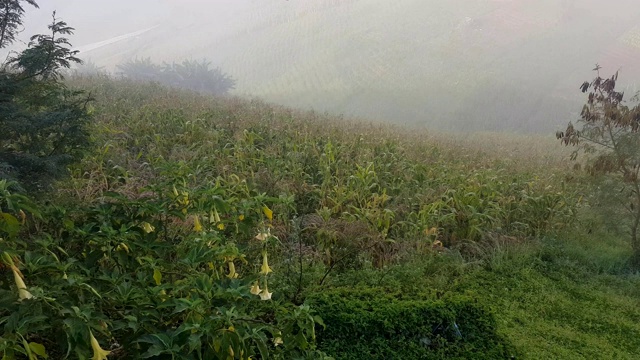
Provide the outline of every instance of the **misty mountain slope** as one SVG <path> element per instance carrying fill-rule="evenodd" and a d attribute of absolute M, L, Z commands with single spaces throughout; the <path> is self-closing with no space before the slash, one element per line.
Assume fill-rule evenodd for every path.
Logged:
<path fill-rule="evenodd" d="M 597 61 L 604 63 L 607 71 L 614 72 L 622 65 L 622 80 L 632 81 L 640 73 L 632 35 L 639 22 L 640 10 L 632 0 L 617 0 L 608 7 L 595 0 L 524 0 L 498 1 L 494 0 L 446 2 L 431 0 L 357 0 L 341 1 L 223 0 L 212 2 L 192 0 L 180 3 L 146 0 L 128 7 L 122 30 L 113 10 L 95 25 L 103 35 L 109 27 L 115 36 L 157 25 L 152 31 L 87 52 L 83 56 L 109 68 L 129 59 L 148 57 L 161 61 L 208 58 L 237 79 L 236 94 L 255 96 L 283 104 L 401 123 L 422 124 L 443 129 L 550 131 L 563 124 L 580 108 L 582 101 L 576 86 L 593 74 L 589 71 Z M 78 32 L 89 31 L 90 25 L 83 23 L 82 12 L 96 12 L 97 2 L 74 2 L 71 8 L 60 0 L 51 2 L 72 25 L 79 21 Z M 142 19 L 137 29 L 132 26 L 133 13 Z"/>
<path fill-rule="evenodd" d="M 324 255 L 348 250 L 350 262 L 328 273 L 324 269 L 333 266 L 320 261 L 303 274 L 309 278 L 305 294 L 326 293 L 334 287 L 374 287 L 388 293 L 399 288 L 405 297 L 452 293 L 472 297 L 495 313 L 496 329 L 521 353 L 516 358 L 545 359 L 639 359 L 640 343 L 639 275 L 626 269 L 631 250 L 626 237 L 601 223 L 596 202 L 574 209 L 582 200 L 582 180 L 566 160 L 571 150 L 546 137 L 475 133 L 473 137 L 440 135 L 427 131 L 354 122 L 243 99 L 213 99 L 151 85 L 86 77 L 69 80 L 71 85 L 91 91 L 96 96 L 95 153 L 74 174 L 73 187 L 87 199 L 100 198 L 103 190 L 136 195 L 161 184 L 190 186 L 189 195 L 202 188 L 210 198 L 213 186 L 234 182 L 263 198 L 294 200 L 273 205 L 274 232 L 281 240 L 282 256 L 270 253 L 271 265 L 279 278 L 269 278 L 269 287 L 279 299 L 286 299 L 285 291 L 296 291 L 291 282 L 290 251 L 304 244 L 308 259 L 326 259 Z M 388 265 L 378 270 L 358 266 L 371 254 L 370 242 L 389 235 L 389 250 L 374 248 L 376 253 L 397 252 Z M 230 238 L 242 239 L 234 229 L 235 209 L 220 212 Z M 391 213 L 391 225 L 383 228 L 360 217 Z M 283 224 L 295 224 L 296 219 L 309 219 L 302 244 L 296 228 Z M 327 246 L 318 235 L 330 229 L 339 243 Z M 439 229 L 435 238 L 423 238 L 423 226 Z M 530 225 L 540 226 L 538 235 L 524 235 Z M 466 319 L 459 322 L 465 337 L 468 323 Z M 317 286 L 322 275 L 329 274 L 325 284 Z M 450 249 L 445 250 L 433 243 L 436 239 Z M 328 228 L 338 218 L 344 225 Z M 357 230 L 370 240 L 358 240 Z M 252 271 L 243 264 L 241 275 Z M 318 217 L 324 211 L 329 220 Z M 216 226 L 208 220 L 203 226 Z"/>

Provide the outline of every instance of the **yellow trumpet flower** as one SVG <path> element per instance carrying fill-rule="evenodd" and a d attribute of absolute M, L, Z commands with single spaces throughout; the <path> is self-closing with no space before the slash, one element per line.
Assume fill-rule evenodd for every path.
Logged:
<path fill-rule="evenodd" d="M 265 205 L 263 208 L 263 212 L 267 218 L 271 221 L 273 220 L 273 212 L 269 207 Z"/>
<path fill-rule="evenodd" d="M 202 224 L 201 224 L 198 216 L 195 216 L 194 225 L 194 230 L 195 232 L 199 232 L 203 231 L 203 229 Z"/>
<path fill-rule="evenodd" d="M 155 227 L 151 225 L 151 224 L 147 222 L 143 222 L 141 227 L 146 233 L 150 233 L 154 231 L 155 229 Z"/>
<path fill-rule="evenodd" d="M 91 331 L 92 330 L 89 330 L 90 336 L 90 341 L 93 352 L 94 356 L 93 354 L 92 360 L 106 360 L 108 355 L 110 354 L 110 351 L 105 350 L 100 347 L 100 345 L 97 340 L 93 335 Z"/>
<path fill-rule="evenodd" d="M 20 301 L 33 298 L 33 295 L 28 291 L 25 283 L 18 269 L 15 265 L 12 265 L 11 267 L 16 285 L 17 289 L 18 287 L 19 297 Z"/>
<path fill-rule="evenodd" d="M 255 281 L 250 290 L 250 293 L 254 295 L 259 295 L 261 291 L 258 281 Z"/>
<path fill-rule="evenodd" d="M 269 292 L 268 289 L 267 285 L 265 283 L 265 287 L 259 295 L 261 299 L 261 300 L 265 301 L 267 300 L 271 300 L 272 294 L 274 293 Z"/>
<path fill-rule="evenodd" d="M 228 273 L 227 277 L 233 279 L 238 278 L 239 274 L 235 272 L 235 266 L 233 261 L 229 261 L 228 263 L 229 271 L 229 275 Z"/>
<path fill-rule="evenodd" d="M 267 255 L 267 251 L 263 252 L 263 265 L 262 263 L 260 274 L 266 275 L 274 271 L 269 267 L 268 262 Z"/>
<path fill-rule="evenodd" d="M 116 248 L 116 250 L 120 251 L 122 250 L 128 253 L 130 252 L 129 248 L 126 244 L 122 243 L 120 243 Z"/>
<path fill-rule="evenodd" d="M 271 236 L 269 227 L 265 230 L 263 230 L 258 233 L 255 237 L 256 239 L 260 241 L 264 241 L 270 237 Z"/>

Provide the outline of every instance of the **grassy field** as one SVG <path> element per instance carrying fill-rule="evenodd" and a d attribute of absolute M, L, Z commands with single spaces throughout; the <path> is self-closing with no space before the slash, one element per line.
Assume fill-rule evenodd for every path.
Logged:
<path fill-rule="evenodd" d="M 274 206 L 274 232 L 282 242 L 271 264 L 276 275 L 270 286 L 279 301 L 298 301 L 308 295 L 340 287 L 368 286 L 406 292 L 426 291 L 469 295 L 492 310 L 499 331 L 515 348 L 519 359 L 632 359 L 640 357 L 640 308 L 640 277 L 626 266 L 630 251 L 623 235 L 604 228 L 599 210 L 586 203 L 580 192 L 583 176 L 572 172 L 567 150 L 548 138 L 482 134 L 465 137 L 342 119 L 239 99 L 211 99 L 154 86 L 100 79 L 75 79 L 72 84 L 91 90 L 99 100 L 95 105 L 97 121 L 93 129 L 95 150 L 74 172 L 73 179 L 61 185 L 61 195 L 86 202 L 99 201 L 108 190 L 135 197 L 143 187 L 167 178 L 177 179 L 187 187 L 205 186 L 221 179 L 241 179 L 252 191 L 285 200 Z M 304 271 L 292 269 L 291 260 L 304 262 Z"/>

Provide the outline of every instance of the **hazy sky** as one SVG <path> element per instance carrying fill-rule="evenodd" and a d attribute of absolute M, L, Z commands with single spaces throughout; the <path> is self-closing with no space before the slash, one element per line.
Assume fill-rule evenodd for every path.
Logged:
<path fill-rule="evenodd" d="M 237 79 L 236 94 L 255 96 L 283 104 L 400 123 L 423 125 L 440 129 L 550 131 L 561 127 L 580 110 L 581 98 L 577 85 L 593 76 L 591 70 L 596 62 L 603 64 L 606 75 L 621 69 L 621 78 L 631 85 L 640 79 L 640 7 L 637 0 L 419 0 L 114 0 L 40 0 L 41 10 L 28 10 L 27 35 L 43 29 L 53 10 L 77 30 L 71 42 L 84 52 L 82 56 L 110 69 L 126 60 L 147 57 L 160 61 L 207 58 Z M 133 36 L 125 35 L 153 28 Z"/>

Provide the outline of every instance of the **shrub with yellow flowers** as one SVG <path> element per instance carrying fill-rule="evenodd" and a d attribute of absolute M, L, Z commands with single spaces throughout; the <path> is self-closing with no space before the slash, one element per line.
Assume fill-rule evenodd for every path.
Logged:
<path fill-rule="evenodd" d="M 109 193 L 95 204 L 73 208 L 42 207 L 42 220 L 37 220 L 35 208 L 25 197 L 21 203 L 8 189 L 0 197 L 0 211 L 5 222 L 0 229 L 0 319 L 3 329 L 0 339 L 0 359 L 76 358 L 90 359 L 171 358 L 192 359 L 287 359 L 300 356 L 321 359 L 326 357 L 314 348 L 312 333 L 317 321 L 309 308 L 275 300 L 266 280 L 273 271 L 268 262 L 269 246 L 277 239 L 270 233 L 274 215 L 270 207 L 276 201 L 221 179 L 217 183 L 194 188 L 180 181 L 147 189 L 147 196 L 135 199 L 116 193 Z M 248 241 L 259 243 L 261 250 L 247 258 L 244 252 Z M 257 272 L 249 259 L 260 258 L 261 264 Z M 10 208 L 5 205 L 11 198 L 16 205 Z"/>

